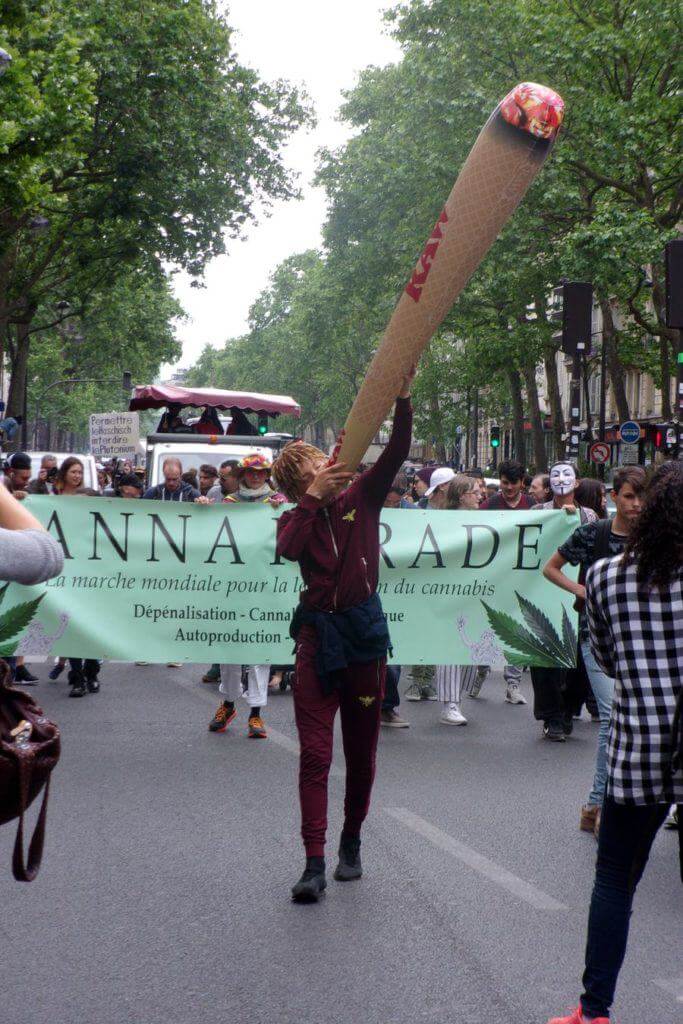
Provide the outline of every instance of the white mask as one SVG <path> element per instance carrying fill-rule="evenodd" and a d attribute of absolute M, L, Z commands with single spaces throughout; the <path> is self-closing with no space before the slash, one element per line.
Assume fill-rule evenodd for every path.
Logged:
<path fill-rule="evenodd" d="M 558 496 L 565 496 L 573 492 L 576 487 L 576 473 L 573 465 L 566 463 L 557 463 L 551 467 L 549 475 L 550 481 L 550 486 L 553 493 Z"/>

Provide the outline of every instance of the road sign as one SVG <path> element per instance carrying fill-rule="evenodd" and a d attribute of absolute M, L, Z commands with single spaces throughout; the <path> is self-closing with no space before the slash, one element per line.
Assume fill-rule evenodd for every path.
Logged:
<path fill-rule="evenodd" d="M 602 442 L 596 442 L 591 445 L 589 454 L 591 461 L 597 464 L 606 464 L 609 460 L 611 451 L 611 447 L 608 443 Z"/>
<path fill-rule="evenodd" d="M 619 427 L 619 434 L 622 444 L 633 445 L 637 444 L 640 439 L 641 434 L 640 425 L 634 421 L 627 421 Z"/>
<path fill-rule="evenodd" d="M 112 413 L 94 414 L 90 415 L 90 446 L 93 456 L 104 458 L 117 458 L 133 456 L 136 452 L 139 439 L 139 414 L 135 412 L 110 412 Z"/>
<path fill-rule="evenodd" d="M 631 444 L 624 444 L 621 449 L 621 454 L 620 461 L 622 465 L 637 465 L 639 462 L 639 455 L 638 446 Z"/>

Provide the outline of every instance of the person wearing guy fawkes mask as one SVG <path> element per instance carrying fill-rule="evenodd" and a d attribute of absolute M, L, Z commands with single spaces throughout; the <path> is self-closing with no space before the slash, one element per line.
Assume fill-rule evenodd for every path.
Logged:
<path fill-rule="evenodd" d="M 546 739 L 562 743 L 573 730 L 573 710 L 581 705 L 586 690 L 585 672 L 581 668 L 567 669 L 533 666 L 530 671 L 534 695 L 534 717 L 543 723 L 543 734 Z M 564 509 L 569 515 L 578 512 L 581 525 L 597 521 L 597 514 L 591 509 L 576 507 L 574 499 L 577 482 L 575 467 L 569 462 L 557 462 L 550 468 L 549 476 L 552 499 L 532 506 L 534 510 Z"/>
<path fill-rule="evenodd" d="M 566 508 L 570 514 L 576 510 L 574 497 L 578 482 L 575 468 L 571 463 L 563 462 L 558 462 L 551 467 L 549 472 L 550 488 L 553 496 L 550 500 L 538 503 L 532 506 L 533 510 L 548 510 Z M 579 514 L 582 525 L 589 522 L 593 522 L 598 518 L 592 509 L 579 508 Z"/>

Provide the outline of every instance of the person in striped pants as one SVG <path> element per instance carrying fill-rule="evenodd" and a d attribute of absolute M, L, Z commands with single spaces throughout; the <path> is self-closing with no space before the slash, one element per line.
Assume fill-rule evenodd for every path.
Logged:
<path fill-rule="evenodd" d="M 436 669 L 436 675 L 435 679 L 438 699 L 441 703 L 442 709 L 440 717 L 440 723 L 448 725 L 467 725 L 467 719 L 461 709 L 461 697 L 463 686 L 467 688 L 472 685 L 477 672 L 477 666 L 469 665 L 465 666 L 455 665 L 439 665 Z"/>

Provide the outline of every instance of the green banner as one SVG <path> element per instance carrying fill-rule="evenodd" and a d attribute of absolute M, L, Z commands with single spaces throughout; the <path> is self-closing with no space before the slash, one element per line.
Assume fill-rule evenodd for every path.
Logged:
<path fill-rule="evenodd" d="M 288 625 L 302 585 L 297 566 L 276 559 L 275 536 L 278 512 L 265 505 L 199 505 L 102 498 L 31 496 L 29 506 L 64 548 L 64 574 L 36 588 L 13 585 L 0 592 L 0 654 L 57 655 L 123 660 L 288 664 L 293 660 Z M 380 524 L 381 556 L 380 591 L 394 646 L 394 660 L 400 664 L 574 664 L 576 647 L 576 619 L 571 596 L 545 581 L 541 571 L 546 560 L 578 525 L 578 518 L 562 512 L 473 512 L 384 510 Z"/>

